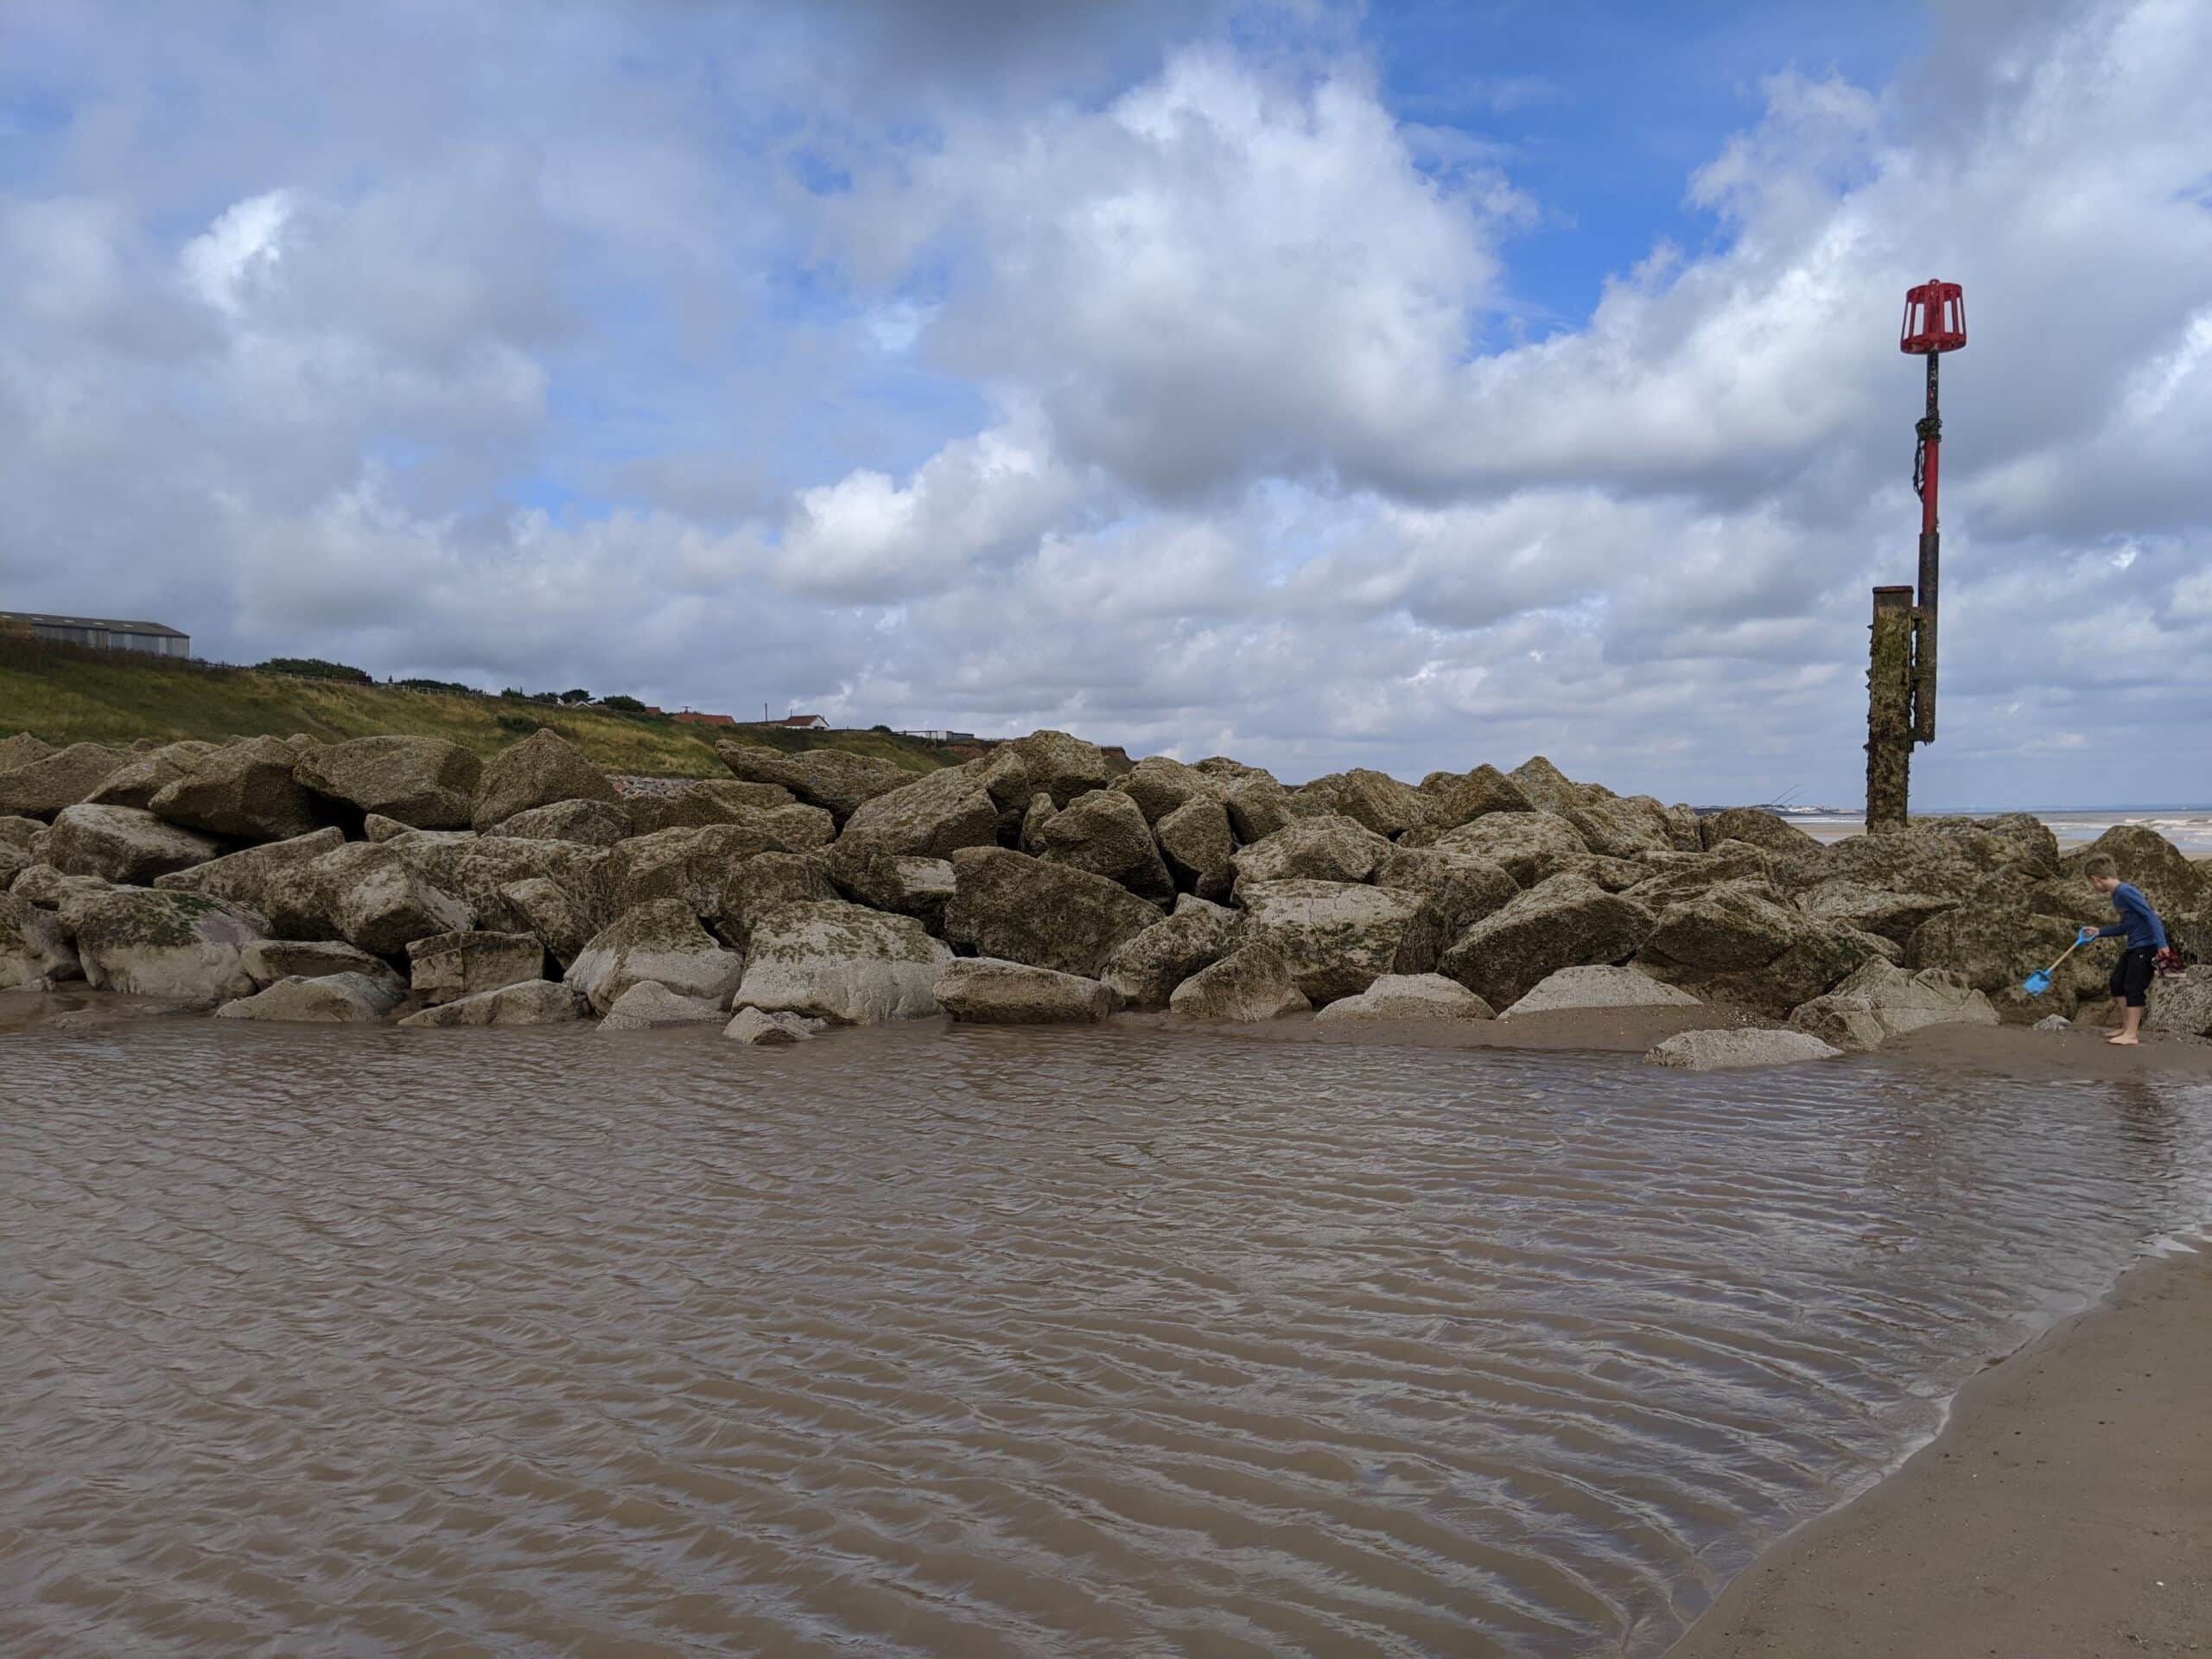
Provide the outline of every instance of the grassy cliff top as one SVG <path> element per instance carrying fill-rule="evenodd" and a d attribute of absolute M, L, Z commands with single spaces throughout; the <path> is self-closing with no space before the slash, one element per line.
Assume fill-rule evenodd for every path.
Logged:
<path fill-rule="evenodd" d="M 57 746 L 82 741 L 123 745 L 141 738 L 221 740 L 241 735 L 306 734 L 327 741 L 382 734 L 436 736 L 486 755 L 542 727 L 555 730 L 609 772 L 675 777 L 727 777 L 728 773 L 712 746 L 719 739 L 791 751 L 827 747 L 883 758 L 922 774 L 965 757 L 944 746 L 874 731 L 807 733 L 769 728 L 698 728 L 660 717 L 548 705 L 514 698 L 317 679 L 19 641 L 0 639 L 0 737 L 26 731 Z"/>

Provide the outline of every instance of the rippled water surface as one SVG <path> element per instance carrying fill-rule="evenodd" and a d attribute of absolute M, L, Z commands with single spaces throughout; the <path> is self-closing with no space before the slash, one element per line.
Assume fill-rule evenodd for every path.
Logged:
<path fill-rule="evenodd" d="M 2212 1096 L 2202 1085 L 1986 1083 L 1864 1062 L 1703 1078 L 1606 1058 L 1172 1039 L 1148 1033 L 849 1033 L 789 1052 L 737 1051 L 710 1033 L 293 1032 L 195 1022 L 0 1038 L 0 1652 L 8 1655 L 1615 1654 L 1651 1652 L 1759 1545 L 1896 1460 L 1972 1369 L 2108 1282 L 2148 1236 L 2204 1218 Z"/>

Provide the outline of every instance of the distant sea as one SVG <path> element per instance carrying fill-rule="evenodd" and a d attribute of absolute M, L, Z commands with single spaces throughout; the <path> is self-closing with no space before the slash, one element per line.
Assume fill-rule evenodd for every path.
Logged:
<path fill-rule="evenodd" d="M 2050 828 L 2062 845 L 2077 845 L 2094 840 L 2117 824 L 2133 824 L 2149 828 L 2165 836 L 2183 853 L 2195 858 L 2212 854 L 2212 807 L 2159 807 L 2152 808 L 2098 808 L 2058 810 L 2025 809 Z M 1789 816 L 1789 821 L 1820 840 L 1831 841 L 1863 832 L 1863 815 L 1837 814 Z M 1915 815 L 1932 817 L 1992 817 L 2003 808 Z"/>

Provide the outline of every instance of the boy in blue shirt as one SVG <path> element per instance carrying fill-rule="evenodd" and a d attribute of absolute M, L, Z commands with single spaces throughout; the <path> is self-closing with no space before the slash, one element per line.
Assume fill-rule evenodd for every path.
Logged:
<path fill-rule="evenodd" d="M 2113 1046 L 2137 1046 L 2156 957 L 2168 947 L 2161 919 L 2138 888 L 2120 880 L 2115 861 L 2102 855 L 2091 857 L 2083 868 L 2088 879 L 2097 893 L 2109 897 L 2122 920 L 2101 929 L 2082 928 L 2076 944 L 2097 938 L 2126 935 L 2126 947 L 2110 978 L 2110 994 L 2125 1003 L 2122 1026 L 2108 1030 L 2107 1043 Z"/>

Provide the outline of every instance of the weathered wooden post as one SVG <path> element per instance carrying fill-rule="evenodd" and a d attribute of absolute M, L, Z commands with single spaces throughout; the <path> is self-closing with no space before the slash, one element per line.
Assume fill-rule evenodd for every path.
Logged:
<path fill-rule="evenodd" d="M 1904 829 L 1908 820 L 1910 755 L 1912 744 L 1935 741 L 1940 556 L 1938 498 L 1942 430 L 1938 401 L 1938 357 L 1966 344 L 1962 291 L 1957 283 L 1932 281 L 1908 291 L 1899 349 L 1927 358 L 1925 416 L 1916 424 L 1915 487 L 1923 505 L 1916 605 L 1912 586 L 1876 587 L 1870 645 L 1866 820 L 1870 833 Z"/>

